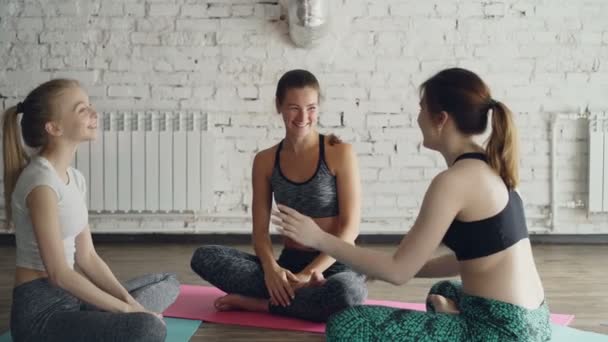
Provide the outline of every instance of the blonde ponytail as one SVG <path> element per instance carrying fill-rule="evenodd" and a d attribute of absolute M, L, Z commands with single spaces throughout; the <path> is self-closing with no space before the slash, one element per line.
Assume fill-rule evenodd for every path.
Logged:
<path fill-rule="evenodd" d="M 3 152 L 4 172 L 3 176 L 4 182 L 4 193 L 6 217 L 6 227 L 9 227 L 12 220 L 12 195 L 18 178 L 28 161 L 28 157 L 21 143 L 20 127 L 18 121 L 18 114 L 17 107 L 14 106 L 7 109 L 3 116 Z"/>

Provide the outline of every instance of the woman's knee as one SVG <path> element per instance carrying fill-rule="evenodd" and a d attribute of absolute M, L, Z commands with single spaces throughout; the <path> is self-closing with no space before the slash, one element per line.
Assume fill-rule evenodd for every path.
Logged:
<path fill-rule="evenodd" d="M 336 304 L 336 310 L 344 309 L 356 305 L 362 304 L 365 300 L 367 298 L 368 290 L 363 277 L 354 273 L 351 274 L 346 273 L 340 274 L 331 277 L 327 280 L 328 292 L 333 298 L 333 299 Z"/>
<path fill-rule="evenodd" d="M 180 283 L 178 279 L 176 274 L 172 273 L 165 273 L 163 278 L 161 282 L 163 284 L 163 288 L 166 296 L 171 303 L 176 300 L 179 294 L 180 290 Z"/>
<path fill-rule="evenodd" d="M 193 254 L 191 260 L 191 269 L 199 274 L 204 271 L 207 267 L 210 261 L 216 258 L 220 254 L 222 250 L 222 246 L 214 245 L 210 245 L 206 246 L 202 246 L 196 249 Z"/>

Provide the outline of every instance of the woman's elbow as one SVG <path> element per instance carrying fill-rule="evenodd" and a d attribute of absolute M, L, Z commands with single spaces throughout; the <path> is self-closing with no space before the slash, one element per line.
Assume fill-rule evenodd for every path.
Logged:
<path fill-rule="evenodd" d="M 388 278 L 387 281 L 391 284 L 396 286 L 400 286 L 404 284 L 408 281 L 409 278 L 399 274 L 392 275 L 389 280 Z"/>
<path fill-rule="evenodd" d="M 63 288 L 67 281 L 66 280 L 68 274 L 70 270 L 67 266 L 64 267 L 61 266 L 57 267 L 47 268 L 47 272 L 48 278 L 50 284 L 56 287 Z"/>

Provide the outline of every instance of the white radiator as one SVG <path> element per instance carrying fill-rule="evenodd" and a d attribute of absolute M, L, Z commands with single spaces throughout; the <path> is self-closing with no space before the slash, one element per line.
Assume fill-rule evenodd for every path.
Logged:
<path fill-rule="evenodd" d="M 122 112 L 118 113 L 106 113 L 100 117 L 97 140 L 82 145 L 77 149 L 75 165 L 83 174 L 87 181 L 89 210 L 100 212 L 176 212 L 192 211 L 197 212 L 209 208 L 212 199 L 213 141 L 206 129 L 206 114 L 198 112 L 182 113 L 143 112 L 135 113 Z"/>
<path fill-rule="evenodd" d="M 590 118 L 589 125 L 589 195 L 588 212 L 608 212 L 608 115 L 595 115 Z"/>

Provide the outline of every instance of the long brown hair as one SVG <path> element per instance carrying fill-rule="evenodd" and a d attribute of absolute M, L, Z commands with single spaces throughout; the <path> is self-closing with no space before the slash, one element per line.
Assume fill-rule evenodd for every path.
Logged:
<path fill-rule="evenodd" d="M 421 96 L 431 115 L 445 111 L 453 118 L 457 127 L 463 134 L 474 135 L 483 133 L 487 128 L 489 111 L 492 110 L 492 132 L 487 142 L 486 149 L 489 164 L 501 177 L 509 189 L 515 188 L 519 183 L 518 160 L 518 150 L 517 131 L 513 121 L 513 115 L 506 105 L 493 99 L 487 86 L 479 76 L 469 70 L 458 68 L 449 68 L 438 73 L 423 83 L 420 88 Z"/>
<path fill-rule="evenodd" d="M 321 97 L 321 90 L 319 82 L 315 76 L 309 71 L 301 69 L 294 69 L 283 74 L 278 83 L 275 95 L 276 99 L 276 106 L 279 107 L 283 102 L 289 89 L 310 87 L 316 90 L 320 101 Z M 330 145 L 342 143 L 342 140 L 334 134 L 329 134 L 328 139 Z"/>
<path fill-rule="evenodd" d="M 53 120 L 55 116 L 53 100 L 65 89 L 79 85 L 77 81 L 68 79 L 54 79 L 40 85 L 28 94 L 23 102 L 8 108 L 3 115 L 3 150 L 4 172 L 4 192 L 7 228 L 12 220 L 12 194 L 19 176 L 29 161 L 29 158 L 21 142 L 21 136 L 27 146 L 34 148 L 44 147 L 48 142 L 48 134 L 45 128 L 46 123 Z M 18 114 L 22 114 L 20 124 Z"/>

